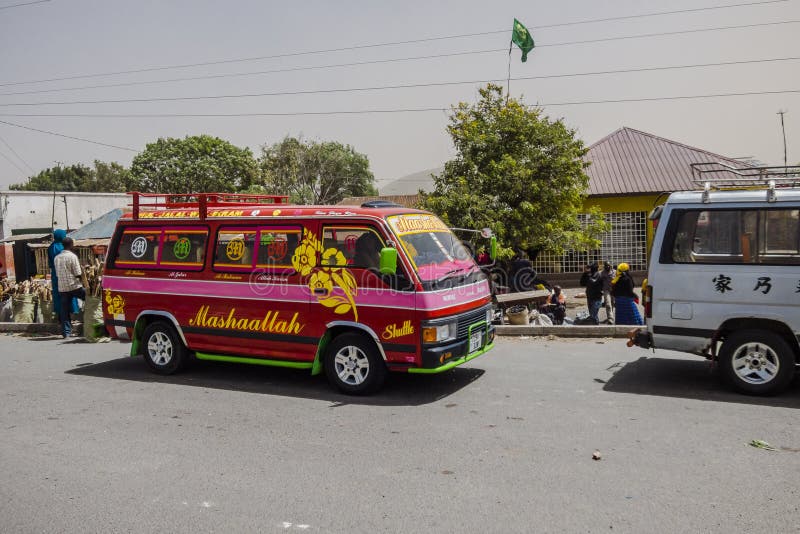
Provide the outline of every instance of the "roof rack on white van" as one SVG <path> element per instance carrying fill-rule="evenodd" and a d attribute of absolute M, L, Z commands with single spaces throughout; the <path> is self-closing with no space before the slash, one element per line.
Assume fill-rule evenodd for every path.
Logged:
<path fill-rule="evenodd" d="M 288 204 L 289 197 L 284 195 L 268 195 L 225 193 L 194 193 L 172 194 L 129 192 L 128 194 L 132 196 L 133 220 L 139 220 L 141 211 L 148 211 L 158 209 L 197 209 L 197 216 L 201 221 L 207 218 L 209 208 L 253 207 L 255 205 L 280 204 Z"/>
<path fill-rule="evenodd" d="M 759 166 L 735 167 L 724 162 L 690 163 L 694 183 L 702 185 L 703 192 L 702 201 L 706 203 L 710 202 L 710 193 L 712 189 L 718 190 L 731 189 L 755 189 L 766 188 L 767 201 L 772 202 L 776 201 L 775 188 L 800 187 L 800 166 Z"/>

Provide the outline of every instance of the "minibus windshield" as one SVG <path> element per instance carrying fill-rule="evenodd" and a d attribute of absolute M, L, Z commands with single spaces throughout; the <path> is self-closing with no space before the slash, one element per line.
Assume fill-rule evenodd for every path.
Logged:
<path fill-rule="evenodd" d="M 422 282 L 431 284 L 435 286 L 449 280 L 447 287 L 455 285 L 452 280 L 465 281 L 474 277 L 480 270 L 474 261 L 471 253 L 443 222 L 433 215 L 425 214 L 407 214 L 388 217 L 389 223 L 399 239 L 399 244 L 411 260 Z"/>

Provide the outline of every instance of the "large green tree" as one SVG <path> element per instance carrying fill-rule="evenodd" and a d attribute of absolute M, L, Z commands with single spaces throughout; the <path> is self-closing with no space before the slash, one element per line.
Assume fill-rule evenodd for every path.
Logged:
<path fill-rule="evenodd" d="M 171 138 L 159 138 L 156 142 L 148 144 L 143 152 L 134 157 L 131 167 L 131 172 L 135 187 L 142 192 L 175 193 L 218 192 L 235 192 L 250 187 L 258 176 L 258 164 L 249 148 L 240 148 L 222 139 L 207 135 L 187 136 L 183 139 Z"/>
<path fill-rule="evenodd" d="M 424 207 L 438 214 L 451 226 L 469 228 L 491 228 L 505 247 L 561 252 L 566 249 L 583 250 L 599 245 L 597 238 L 606 227 L 598 210 L 591 211 L 588 225 L 582 224 L 578 217 L 587 194 L 588 180 L 585 169 L 588 165 L 583 158 L 587 151 L 582 141 L 560 120 L 552 120 L 539 108 L 527 106 L 517 99 L 506 99 L 500 86 L 490 84 L 480 90 L 480 98 L 474 106 L 463 102 L 453 107 L 448 130 L 456 149 L 456 158 L 447 162 L 442 173 L 434 177 L 435 191 L 423 199 Z"/>
<path fill-rule="evenodd" d="M 264 191 L 275 194 L 288 194 L 292 202 L 308 204 L 334 204 L 349 196 L 375 195 L 374 177 L 369 168 L 369 162 L 366 155 L 356 152 L 352 146 L 334 142 L 324 142 L 304 141 L 298 138 L 286 137 L 281 141 L 270 146 L 263 146 L 260 161 Z"/>
<path fill-rule="evenodd" d="M 31 177 L 24 183 L 11 185 L 10 190 L 29 191 L 56 191 L 107 192 L 123 192 L 129 190 L 132 184 L 130 173 L 124 166 L 115 162 L 107 163 L 95 159 L 93 168 L 80 164 L 74 164 L 66 166 L 60 164 L 55 167 L 46 169 Z"/>

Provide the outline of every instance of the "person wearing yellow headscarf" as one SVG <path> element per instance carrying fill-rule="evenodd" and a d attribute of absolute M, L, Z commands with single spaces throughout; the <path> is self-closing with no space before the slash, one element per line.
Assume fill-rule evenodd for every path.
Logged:
<path fill-rule="evenodd" d="M 628 264 L 623 262 L 617 266 L 617 274 L 612 282 L 612 294 L 615 298 L 616 306 L 616 324 L 621 325 L 644 325 L 643 321 L 637 305 L 638 298 L 634 291 L 635 283 L 630 273 L 630 268 Z"/>

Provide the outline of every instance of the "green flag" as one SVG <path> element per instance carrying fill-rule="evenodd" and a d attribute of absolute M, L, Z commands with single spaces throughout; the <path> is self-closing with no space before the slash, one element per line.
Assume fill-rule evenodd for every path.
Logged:
<path fill-rule="evenodd" d="M 530 52 L 535 46 L 533 38 L 527 28 L 515 18 L 512 34 L 512 42 L 520 48 L 522 52 L 522 56 L 521 58 L 522 62 L 526 62 L 528 52 Z"/>

